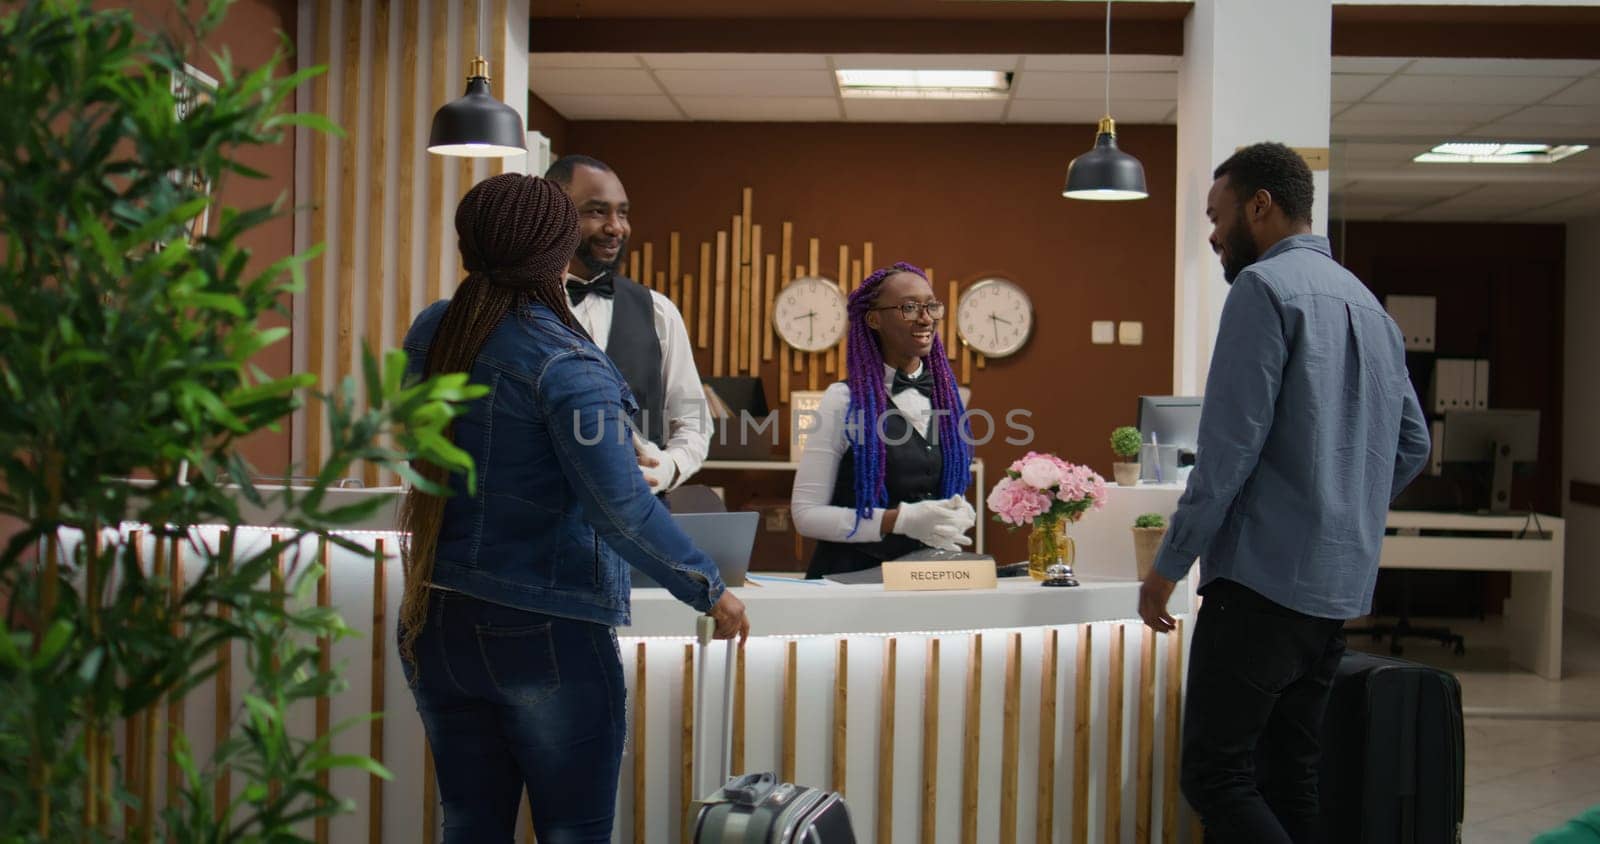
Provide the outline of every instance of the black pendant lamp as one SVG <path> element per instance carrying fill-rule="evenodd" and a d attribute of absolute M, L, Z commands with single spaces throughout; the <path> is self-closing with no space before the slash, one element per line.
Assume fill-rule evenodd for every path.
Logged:
<path fill-rule="evenodd" d="M 467 88 L 463 96 L 442 106 L 433 116 L 427 151 L 439 155 L 459 157 L 506 157 L 526 153 L 526 128 L 522 117 L 515 109 L 492 96 L 487 62 L 480 53 L 469 65 Z M 480 52 L 485 29 L 482 19 L 485 2 L 479 1 Z"/>
<path fill-rule="evenodd" d="M 1148 198 L 1142 164 L 1135 157 L 1120 150 L 1116 142 L 1115 123 L 1110 114 L 1110 34 L 1111 0 L 1107 0 L 1106 23 L 1105 116 L 1100 120 L 1094 147 L 1089 151 L 1073 159 L 1069 166 L 1062 196 L 1074 199 L 1097 200 L 1131 200 Z"/>

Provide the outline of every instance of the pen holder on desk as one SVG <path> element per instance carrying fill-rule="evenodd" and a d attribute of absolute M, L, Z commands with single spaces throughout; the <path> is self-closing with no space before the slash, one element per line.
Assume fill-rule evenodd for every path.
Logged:
<path fill-rule="evenodd" d="M 1141 472 L 1140 477 L 1142 481 L 1150 483 L 1160 482 L 1171 483 L 1179 480 L 1179 446 L 1162 444 L 1158 445 L 1147 443 L 1141 446 L 1140 458 Z"/>

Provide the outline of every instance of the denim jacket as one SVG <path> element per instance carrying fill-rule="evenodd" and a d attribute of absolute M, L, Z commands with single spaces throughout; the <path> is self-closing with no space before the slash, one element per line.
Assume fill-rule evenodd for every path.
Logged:
<path fill-rule="evenodd" d="M 628 422 L 635 403 L 619 372 L 586 336 L 564 325 L 547 308 L 537 305 L 504 318 L 485 343 L 471 370 L 471 381 L 490 389 L 453 422 L 453 442 L 474 458 L 478 487 L 468 496 L 463 476 L 451 477 L 452 497 L 446 502 L 432 575 L 433 585 L 516 608 L 613 626 L 631 624 L 629 563 L 643 570 L 683 602 L 704 613 L 725 590 L 714 563 L 675 526 L 666 508 L 652 493 L 639 471 Z M 409 374 L 418 377 L 448 302 L 440 300 L 418 315 L 405 339 Z"/>

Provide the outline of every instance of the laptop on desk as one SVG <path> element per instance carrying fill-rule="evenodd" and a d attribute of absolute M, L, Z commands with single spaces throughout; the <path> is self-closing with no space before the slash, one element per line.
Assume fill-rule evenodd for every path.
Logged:
<path fill-rule="evenodd" d="M 755 535 L 760 513 L 754 511 L 737 512 L 673 514 L 672 518 L 677 525 L 701 551 L 711 558 L 717 567 L 725 584 L 732 586 L 743 586 L 749 568 Z M 635 566 L 631 571 L 631 584 L 635 588 L 660 586 L 655 580 Z"/>

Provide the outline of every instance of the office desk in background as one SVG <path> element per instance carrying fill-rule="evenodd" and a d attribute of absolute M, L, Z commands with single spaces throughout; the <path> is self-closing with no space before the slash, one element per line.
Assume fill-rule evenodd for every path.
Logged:
<path fill-rule="evenodd" d="M 1511 572 L 1511 593 L 1504 606 L 1504 621 L 1513 662 L 1549 680 L 1561 679 L 1562 622 L 1565 522 L 1561 518 L 1540 514 L 1533 520 L 1524 515 L 1481 515 L 1412 511 L 1391 511 L 1387 521 L 1390 534 L 1385 537 L 1380 556 L 1380 568 L 1470 571 L 1502 571 Z"/>

